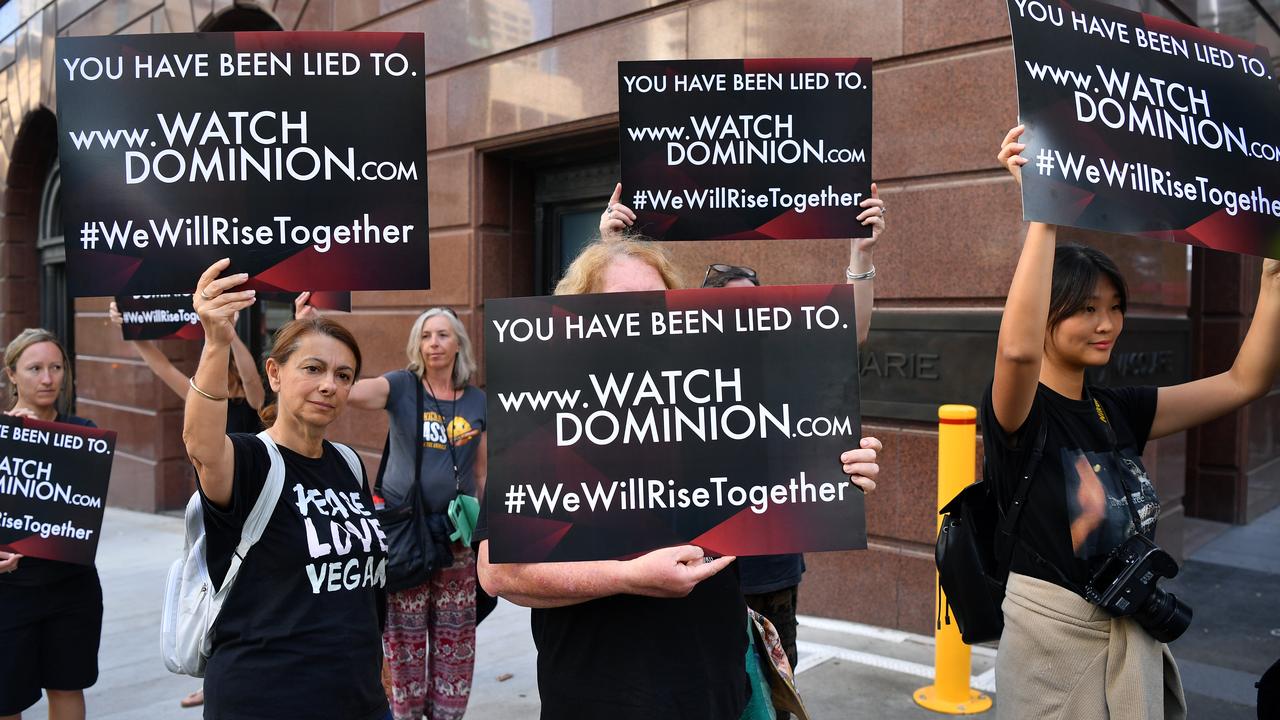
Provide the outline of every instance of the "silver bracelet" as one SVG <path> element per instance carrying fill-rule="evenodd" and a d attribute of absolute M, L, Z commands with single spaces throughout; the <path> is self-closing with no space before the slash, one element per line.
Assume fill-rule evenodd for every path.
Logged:
<path fill-rule="evenodd" d="M 873 264 L 868 271 L 861 273 L 854 273 L 850 267 L 846 267 L 845 276 L 848 281 L 855 281 L 873 279 L 876 275 L 876 269 Z"/>

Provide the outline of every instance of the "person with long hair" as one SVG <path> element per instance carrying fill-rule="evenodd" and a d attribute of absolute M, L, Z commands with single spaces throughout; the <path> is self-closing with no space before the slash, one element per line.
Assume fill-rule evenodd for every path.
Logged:
<path fill-rule="evenodd" d="M 736 570 L 731 556 L 711 559 L 695 544 L 658 549 L 631 560 L 563 563 L 489 563 L 486 514 L 482 507 L 479 577 L 486 591 L 532 609 L 532 628 L 538 652 L 538 680 L 543 719 L 647 720 L 660 717 L 705 720 L 739 720 L 751 696 L 745 663 L 749 641 L 744 630 L 747 614 Z M 683 286 L 677 271 L 659 245 L 642 239 L 609 237 L 584 248 L 555 289 L 557 295 L 589 293 L 667 290 Z M 860 448 L 843 453 L 839 459 L 851 482 L 867 491 L 873 489 L 879 470 L 876 459 L 882 444 L 874 438 L 862 438 Z"/>
<path fill-rule="evenodd" d="M 362 410 L 385 410 L 390 423 L 381 494 L 387 508 L 405 507 L 418 492 L 435 540 L 436 558 L 436 568 L 422 585 L 389 592 L 384 647 L 390 677 L 392 709 L 395 719 L 456 720 L 464 715 L 470 694 L 475 657 L 476 589 L 475 555 L 469 545 L 450 539 L 444 511 L 458 494 L 482 497 L 487 468 L 487 414 L 485 393 L 469 382 L 477 369 L 471 341 L 464 325 L 450 308 L 435 307 L 420 314 L 411 327 L 406 344 L 407 368 L 358 381 L 350 392 L 349 404 Z M 319 311 L 306 304 L 309 294 L 303 293 L 295 303 L 296 317 L 316 317 Z"/>
<path fill-rule="evenodd" d="M 0 720 L 14 720 L 40 699 L 42 688 L 48 697 L 49 717 L 55 720 L 82 720 L 86 713 L 84 690 L 96 683 L 103 612 L 101 585 L 96 567 L 23 556 L 0 550 Z M 73 388 L 71 363 L 59 339 L 46 329 L 25 329 L 8 344 L 3 355 L 9 390 L 7 415 L 93 427 L 92 421 L 69 414 Z"/>
<path fill-rule="evenodd" d="M 250 350 L 238 335 L 233 337 L 228 369 L 228 385 L 226 393 L 228 399 L 226 433 L 255 433 L 263 428 L 258 414 L 265 400 L 265 389 Z M 175 366 L 155 341 L 149 340 L 128 341 L 154 375 L 162 381 L 173 392 L 185 400 L 189 390 L 189 377 Z M 202 705 L 204 701 L 203 689 L 198 689 L 180 699 L 180 707 L 190 708 Z M 117 327 L 123 326 L 124 317 L 114 300 L 109 303 L 109 321 Z"/>
<path fill-rule="evenodd" d="M 985 455 L 1001 501 L 1007 508 L 1022 476 L 1034 462 L 1014 546 L 1004 609 L 1005 625 L 996 666 L 999 717 L 1184 718 L 1185 704 L 1179 674 L 1166 645 L 1152 636 L 1166 634 L 1142 614 L 1114 616 L 1085 598 L 1099 590 L 1090 581 L 1114 548 L 1141 535 L 1153 540 L 1161 505 L 1140 457 L 1147 442 L 1187 430 L 1244 406 L 1270 391 L 1280 367 L 1280 260 L 1264 260 L 1259 298 L 1250 329 L 1231 368 L 1216 375 L 1173 386 L 1098 387 L 1088 383 L 1085 370 L 1106 365 L 1123 330 L 1128 303 L 1127 285 L 1116 265 L 1100 251 L 1077 245 L 1056 245 L 1056 226 L 1030 223 L 1001 320 L 993 381 L 982 405 Z M 997 158 L 1021 184 L 1023 126 L 1006 134 Z"/>
<path fill-rule="evenodd" d="M 356 475 L 342 456 L 343 450 L 325 440 L 328 427 L 342 414 L 361 368 L 361 353 L 354 336 L 340 324 L 324 318 L 296 320 L 281 327 L 264 367 L 276 401 L 262 409 L 266 437 L 225 433 L 227 373 L 236 313 L 254 304 L 255 291 L 236 289 L 249 278 L 245 273 L 218 277 L 231 263 L 225 259 L 210 266 L 200 278 L 192 300 L 206 334 L 196 374 L 189 380 L 182 439 L 197 473 L 204 514 L 208 571 L 217 585 L 225 578 L 246 520 L 264 488 L 273 457 L 284 467 L 284 486 L 260 540 L 243 556 L 237 579 L 214 626 L 205 679 L 205 717 L 211 720 L 248 720 L 260 718 L 309 718 L 321 720 L 382 720 L 389 711 L 380 681 L 382 648 L 379 619 L 386 568 L 385 545 L 363 469 Z"/>

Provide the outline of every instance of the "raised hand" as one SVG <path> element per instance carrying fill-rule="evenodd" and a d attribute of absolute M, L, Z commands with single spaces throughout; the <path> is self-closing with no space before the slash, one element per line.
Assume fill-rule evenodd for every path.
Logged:
<path fill-rule="evenodd" d="M 1020 186 L 1022 185 L 1021 168 L 1029 160 L 1019 154 L 1027 147 L 1024 143 L 1018 142 L 1025 129 L 1025 125 L 1018 125 L 1009 131 L 1002 142 L 1001 149 L 997 156 L 998 162 L 1011 173 Z"/>
<path fill-rule="evenodd" d="M 865 209 L 856 217 L 863 226 L 869 225 L 873 228 L 871 237 L 853 239 L 854 249 L 860 252 L 870 252 L 878 242 L 886 227 L 886 219 L 887 207 L 882 199 L 878 195 L 878 188 L 876 183 L 871 183 L 871 196 L 862 201 L 859 206 Z"/>
<path fill-rule="evenodd" d="M 312 293 L 309 291 L 303 291 L 294 301 L 294 319 L 299 320 L 312 319 L 321 317 L 321 314 L 315 306 L 308 304 Z"/>
<path fill-rule="evenodd" d="M 622 184 L 618 182 L 610 198 L 608 206 L 602 215 L 599 227 L 600 237 L 605 238 L 620 236 L 627 227 L 633 226 L 636 217 L 635 213 L 628 207 L 620 203 L 622 192 Z"/>
<path fill-rule="evenodd" d="M 248 273 L 240 273 L 222 278 L 217 277 L 230 266 L 230 260 L 225 258 L 216 262 L 204 271 L 197 283 L 196 291 L 193 295 L 193 307 L 199 316 L 205 332 L 206 345 L 230 345 L 235 335 L 235 321 L 239 311 L 252 306 L 255 301 L 256 290 L 233 291 L 248 279 Z"/>

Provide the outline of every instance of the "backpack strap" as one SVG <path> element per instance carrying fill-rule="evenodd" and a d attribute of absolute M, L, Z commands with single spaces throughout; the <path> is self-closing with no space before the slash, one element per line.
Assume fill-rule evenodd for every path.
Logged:
<path fill-rule="evenodd" d="M 283 460 L 275 443 L 265 430 L 256 435 L 266 448 L 269 460 L 269 467 L 263 487 L 242 529 L 241 539 L 232 556 L 228 570 L 218 591 L 220 595 L 225 595 L 233 585 L 239 570 L 249 549 L 260 539 L 275 509 L 283 488 L 285 471 Z"/>
<path fill-rule="evenodd" d="M 1070 580 L 1062 570 L 1044 558 L 1027 543 L 1018 536 L 1017 529 L 1021 514 L 1025 507 L 1032 479 L 1043 456 L 1047 437 L 1047 423 L 1042 419 L 1031 453 L 1010 505 L 1006 511 L 998 527 L 999 535 L 1008 536 L 1007 550 L 999 560 L 998 571 L 1006 578 L 1017 546 L 1021 546 L 1034 562 L 1052 572 L 1064 586 L 1083 596 L 1083 588 Z"/>
<path fill-rule="evenodd" d="M 1005 512 L 999 527 L 1000 533 L 1016 536 L 1017 526 L 1031 485 L 1031 481 L 1042 458 L 1047 438 L 1047 423 L 1041 418 L 1033 448 L 1018 484 L 1009 507 Z"/>
<path fill-rule="evenodd" d="M 329 442 L 346 462 L 359 487 L 364 486 L 363 477 L 363 464 L 354 450 L 343 443 Z"/>

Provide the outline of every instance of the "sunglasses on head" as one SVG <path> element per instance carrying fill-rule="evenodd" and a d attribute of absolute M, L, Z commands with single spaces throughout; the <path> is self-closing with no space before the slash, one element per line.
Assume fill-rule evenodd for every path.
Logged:
<path fill-rule="evenodd" d="M 715 263 L 708 266 L 703 280 L 702 287 L 722 287 L 727 281 L 738 278 L 748 279 L 754 285 L 759 286 L 756 270 L 748 267 Z"/>

